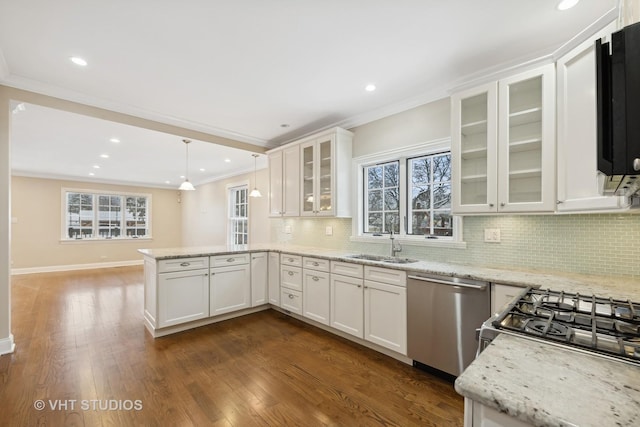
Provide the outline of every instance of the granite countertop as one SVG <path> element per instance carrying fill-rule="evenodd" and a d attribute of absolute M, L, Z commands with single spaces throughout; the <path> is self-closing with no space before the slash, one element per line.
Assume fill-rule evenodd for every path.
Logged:
<path fill-rule="evenodd" d="M 466 397 L 536 426 L 640 426 L 640 366 L 617 361 L 539 341 L 501 334 L 487 347 L 457 379 L 455 383 L 456 391 Z"/>
<path fill-rule="evenodd" d="M 561 290 L 566 292 L 586 294 L 625 300 L 640 301 L 640 280 L 621 276 L 607 276 L 589 275 L 561 272 L 545 273 L 534 271 L 482 267 L 463 264 L 435 262 L 424 260 L 407 264 L 395 264 L 350 258 L 353 253 L 337 250 L 280 244 L 254 244 L 238 246 L 211 246 L 150 249 L 140 249 L 139 252 L 145 256 L 158 260 L 200 256 L 221 255 L 246 252 L 271 251 L 370 265 L 375 265 L 417 273 L 456 277 L 490 282 L 496 284 L 525 287 L 529 286 L 545 289 Z"/>

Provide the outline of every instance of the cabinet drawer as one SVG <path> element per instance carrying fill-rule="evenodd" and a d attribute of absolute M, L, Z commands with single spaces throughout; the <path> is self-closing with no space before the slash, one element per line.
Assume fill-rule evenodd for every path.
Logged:
<path fill-rule="evenodd" d="M 302 292 L 290 289 L 282 288 L 281 291 L 281 308 L 297 314 L 302 314 Z"/>
<path fill-rule="evenodd" d="M 289 265 L 299 267 L 303 266 L 302 265 L 302 256 L 299 255 L 281 254 L 281 264 L 285 265 Z"/>
<path fill-rule="evenodd" d="M 284 287 L 300 291 L 302 291 L 302 268 L 283 265 L 281 268 L 281 286 Z"/>
<path fill-rule="evenodd" d="M 303 267 L 306 269 L 329 272 L 330 270 L 330 264 L 329 260 L 323 259 L 313 258 L 307 257 L 303 257 Z"/>
<path fill-rule="evenodd" d="M 250 253 L 241 253 L 239 254 L 234 254 L 215 256 L 210 257 L 211 267 L 218 267 L 234 265 L 247 264 L 250 262 Z"/>
<path fill-rule="evenodd" d="M 172 259 L 160 260 L 158 263 L 158 272 L 161 273 L 192 270 L 196 269 L 209 268 L 209 261 L 208 257 L 192 257 L 188 258 L 184 258 Z"/>
<path fill-rule="evenodd" d="M 369 280 L 393 285 L 401 286 L 406 287 L 406 272 L 392 269 L 369 266 L 365 266 L 364 271 L 364 276 L 365 280 Z"/>
<path fill-rule="evenodd" d="M 335 261 L 331 261 L 331 273 L 336 274 L 359 278 L 363 278 L 363 266 L 358 264 L 350 263 Z"/>

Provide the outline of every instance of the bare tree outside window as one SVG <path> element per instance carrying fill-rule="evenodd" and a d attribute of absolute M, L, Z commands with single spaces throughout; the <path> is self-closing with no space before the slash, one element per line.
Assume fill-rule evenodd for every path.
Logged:
<path fill-rule="evenodd" d="M 409 159 L 409 188 L 408 196 L 410 197 L 408 214 L 410 219 L 408 226 L 408 234 L 417 235 L 440 236 L 453 236 L 453 222 L 451 212 L 451 157 L 449 153 L 418 157 Z"/>
<path fill-rule="evenodd" d="M 364 168 L 365 180 L 365 198 L 367 202 L 365 206 L 365 233 L 389 233 L 392 228 L 395 233 L 399 233 L 400 228 L 399 213 L 400 205 L 399 200 L 399 162 L 395 161 L 387 163 L 371 166 Z"/>

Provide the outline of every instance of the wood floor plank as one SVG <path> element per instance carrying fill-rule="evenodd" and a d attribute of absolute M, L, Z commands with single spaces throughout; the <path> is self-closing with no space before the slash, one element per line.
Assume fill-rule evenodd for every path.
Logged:
<path fill-rule="evenodd" d="M 143 325 L 143 272 L 139 266 L 96 270 L 12 276 L 12 327 L 16 342 L 16 353 L 0 357 L 0 426 L 64 426 L 74 422 L 76 426 L 216 426 L 225 427 L 270 426 L 462 426 L 463 399 L 456 394 L 451 383 L 354 343 L 272 310 L 265 311 L 156 339 L 146 332 Z M 123 407 L 123 402 L 140 402 L 139 410 Z M 35 407 L 39 398 L 46 406 L 41 410 Z"/>

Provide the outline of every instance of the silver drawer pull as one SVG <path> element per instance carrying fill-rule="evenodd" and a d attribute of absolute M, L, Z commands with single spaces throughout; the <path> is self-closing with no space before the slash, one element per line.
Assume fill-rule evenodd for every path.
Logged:
<path fill-rule="evenodd" d="M 315 276 L 314 276 L 311 278 L 315 281 L 318 281 L 319 279 L 319 277 Z"/>
<path fill-rule="evenodd" d="M 182 262 L 180 265 L 180 266 L 185 267 L 189 266 L 192 264 L 189 262 Z"/>
<path fill-rule="evenodd" d="M 225 261 L 230 262 L 234 262 L 235 260 L 235 258 L 229 258 Z"/>
<path fill-rule="evenodd" d="M 295 275 L 294 274 L 294 272 L 292 271 L 288 271 L 288 275 L 291 276 Z"/>
<path fill-rule="evenodd" d="M 294 262 L 294 259 L 292 258 L 288 258 L 288 262 Z"/>
<path fill-rule="evenodd" d="M 319 266 L 320 264 L 317 262 L 313 262 L 314 267 L 315 266 Z"/>
<path fill-rule="evenodd" d="M 294 297 L 294 295 L 290 294 L 288 294 L 289 299 L 293 299 Z"/>

